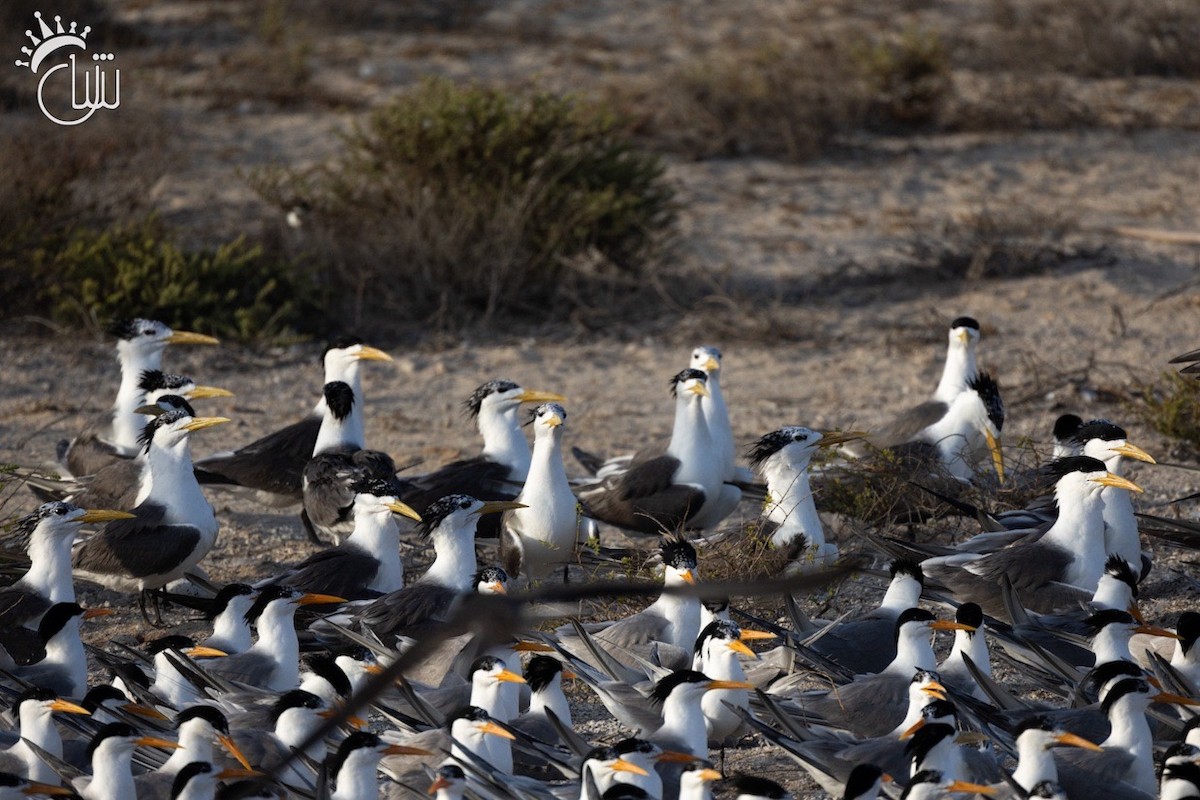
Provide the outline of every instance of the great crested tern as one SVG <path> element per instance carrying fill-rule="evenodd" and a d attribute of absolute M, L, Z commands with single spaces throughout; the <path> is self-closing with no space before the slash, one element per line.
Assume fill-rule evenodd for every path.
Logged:
<path fill-rule="evenodd" d="M 231 737 L 228 719 L 218 708 L 210 705 L 195 705 L 180 711 L 175 718 L 178 748 L 173 750 L 169 758 L 156 769 L 135 776 L 134 780 L 139 797 L 145 798 L 175 796 L 170 792 L 176 780 L 186 768 L 195 763 L 200 762 L 212 765 L 214 761 L 214 742 L 218 743 L 247 770 L 252 768 Z"/>
<path fill-rule="evenodd" d="M 30 747 L 30 743 L 57 758 L 63 758 L 63 743 L 52 718 L 54 711 L 88 716 L 87 710 L 69 701 L 60 699 L 54 691 L 41 687 L 33 687 L 25 690 L 16 697 L 12 705 L 18 726 L 12 733 L 16 735 L 16 742 L 5 742 L 6 746 L 0 753 L 0 771 L 24 775 L 31 780 L 43 783 L 58 783 L 58 774 Z"/>
<path fill-rule="evenodd" d="M 305 467 L 316 452 L 326 404 L 323 396 L 310 414 L 301 420 L 257 440 L 233 452 L 220 453 L 203 458 L 196 463 L 197 476 L 201 483 L 252 489 L 260 501 L 273 506 L 287 506 L 302 501 L 302 476 Z M 322 355 L 324 374 L 323 386 L 333 382 L 343 382 L 351 388 L 356 404 L 361 408 L 363 397 L 360 369 L 361 361 L 392 361 L 391 357 L 382 351 L 364 344 L 357 337 L 342 337 L 330 343 Z M 352 427 L 343 434 L 346 441 L 365 448 L 365 436 L 361 416 L 352 420 Z"/>
<path fill-rule="evenodd" d="M 729 622 L 717 620 L 711 623 L 701 632 L 696 641 L 695 650 L 701 659 L 703 673 L 715 679 L 741 684 L 747 683 L 746 673 L 741 664 L 741 657 L 757 658 L 756 654 L 742 641 L 740 628 Z M 705 693 L 700 703 L 704 714 L 709 740 L 720 744 L 746 726 L 738 710 L 749 712 L 749 695 L 745 689 L 720 689 Z"/>
<path fill-rule="evenodd" d="M 59 460 L 70 476 L 92 475 L 117 458 L 132 458 L 140 449 L 139 439 L 146 419 L 137 409 L 145 403 L 145 393 L 141 386 L 142 374 L 149 370 L 160 370 L 163 352 L 168 344 L 219 344 L 215 338 L 187 331 L 174 331 L 161 322 L 143 319 L 130 319 L 113 322 L 108 332 L 117 338 L 117 355 L 121 371 L 121 382 L 110 417 L 91 424 L 72 441 L 59 443 Z"/>
<path fill-rule="evenodd" d="M 1015 733 L 1015 743 L 1017 751 L 1017 765 L 1012 774 L 1013 780 L 1027 792 L 1032 792 L 1037 785 L 1047 782 L 1058 783 L 1058 772 L 1052 749 L 1061 746 L 1076 747 L 1096 751 L 1102 750 L 1099 746 L 1063 729 L 1050 717 L 1036 714 L 1026 718 L 1017 727 Z"/>
<path fill-rule="evenodd" d="M 736 484 L 753 481 L 753 473 L 736 465 L 737 450 L 727 407 L 721 387 L 721 376 L 722 356 L 720 350 L 711 346 L 703 345 L 694 349 L 691 356 L 690 368 L 703 371 L 708 377 L 706 384 L 709 394 L 700 400 L 710 437 L 720 460 L 723 485 L 718 499 L 706 507 L 693 521 L 698 528 L 711 528 L 731 514 L 742 498 L 742 492 Z"/>
<path fill-rule="evenodd" d="M 634 457 L 626 469 L 608 475 L 591 484 L 579 487 L 578 495 L 590 517 L 630 530 L 646 534 L 667 533 L 694 526 L 692 521 L 719 501 L 725 485 L 719 460 L 705 420 L 701 399 L 708 395 L 707 376 L 703 371 L 687 369 L 674 376 L 670 383 L 675 402 L 674 428 L 667 444 L 645 448 Z M 720 520 L 709 520 L 710 525 Z"/>
<path fill-rule="evenodd" d="M 966 390 L 978 374 L 976 349 L 980 338 L 980 325 L 973 317 L 963 316 L 955 319 L 951 322 L 948 335 L 948 347 L 942 374 L 931 399 L 934 401 L 949 404 L 962 392 Z"/>
<path fill-rule="evenodd" d="M 387 756 L 434 756 L 429 750 L 384 742 L 375 734 L 368 731 L 357 731 L 347 736 L 325 762 L 326 770 L 332 790 L 329 800 L 377 800 L 380 796 L 380 786 L 377 774 L 381 759 Z"/>
<path fill-rule="evenodd" d="M 88 756 L 91 767 L 91 775 L 77 778 L 72 782 L 73 787 L 84 800 L 126 800 L 137 797 L 132 771 L 132 760 L 134 749 L 139 746 L 159 748 L 173 750 L 180 746 L 176 743 L 156 736 L 142 736 L 133 726 L 119 722 L 106 725 L 97 732 L 90 742 Z"/>
<path fill-rule="evenodd" d="M 79 630 L 81 620 L 114 614 L 114 610 L 101 608 L 85 609 L 75 603 L 56 603 L 46 612 L 38 625 L 37 634 L 41 651 L 34 662 L 27 657 L 22 659 L 20 664 L 12 670 L 13 674 L 30 685 L 44 686 L 65 697 L 82 697 L 87 691 L 87 661 Z"/>
<path fill-rule="evenodd" d="M 500 560 L 511 577 L 543 578 L 556 568 L 574 560 L 577 543 L 588 536 L 589 523 L 582 514 L 566 474 L 562 454 L 562 441 L 567 415 L 562 406 L 555 403 L 546 403 L 537 407 L 529 419 L 535 434 L 530 466 L 525 482 L 515 500 L 526 507 L 511 511 L 503 517 L 500 539 Z"/>
<path fill-rule="evenodd" d="M 147 424 L 143 436 L 147 450 L 147 473 L 152 479 L 144 480 L 132 518 L 111 521 L 101 532 L 82 543 L 74 552 L 73 565 L 76 576 L 120 591 L 139 592 L 143 614 L 147 591 L 161 588 L 183 576 L 203 559 L 215 544 L 219 524 L 193 473 L 190 440 L 191 432 L 228 422 L 224 417 L 193 417 L 181 410 L 160 415 Z"/>
<path fill-rule="evenodd" d="M 986 555 L 966 553 L 928 559 L 921 564 L 926 577 L 943 586 L 962 602 L 976 602 L 991 616 L 1008 621 L 1009 616 L 1002 600 L 1001 581 L 1007 577 L 1024 606 L 1040 612 L 1048 612 L 1073 607 L 1088 600 L 1096 590 L 1105 562 L 1102 488 L 1109 486 L 1141 491 L 1135 484 L 1108 471 L 1103 463 L 1086 455 L 1056 460 L 1046 466 L 1047 475 L 1054 479 L 1056 501 L 1059 508 L 1057 519 L 1039 538 L 1019 542 Z"/>

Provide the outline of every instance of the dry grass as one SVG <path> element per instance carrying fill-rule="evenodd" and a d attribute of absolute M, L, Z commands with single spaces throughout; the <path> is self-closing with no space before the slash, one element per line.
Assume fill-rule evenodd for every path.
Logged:
<path fill-rule="evenodd" d="M 1200 448 L 1200 381 L 1195 376 L 1183 375 L 1176 372 L 1164 372 L 1155 379 L 1134 384 L 1127 406 L 1140 420 L 1158 432 Z"/>

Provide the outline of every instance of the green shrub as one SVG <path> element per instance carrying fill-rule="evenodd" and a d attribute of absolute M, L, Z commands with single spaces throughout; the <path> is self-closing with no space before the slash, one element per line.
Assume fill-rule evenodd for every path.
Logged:
<path fill-rule="evenodd" d="M 374 112 L 365 123 L 345 136 L 342 153 L 323 167 L 307 171 L 279 168 L 253 173 L 251 183 L 262 196 L 286 209 L 300 202 L 311 210 L 307 252 L 329 269 L 335 292 L 372 300 L 368 306 L 421 319 L 438 318 L 458 322 L 469 316 L 521 311 L 543 319 L 587 302 L 587 287 L 599 279 L 636 279 L 644 275 L 673 216 L 672 192 L 663 181 L 660 160 L 633 150 L 623 134 L 621 121 L 599 109 L 555 94 L 457 86 L 447 81 L 428 81 L 410 95 Z"/>
<path fill-rule="evenodd" d="M 1183 375 L 1173 372 L 1164 372 L 1157 380 L 1136 385 L 1130 407 L 1143 421 L 1161 434 L 1187 442 L 1194 446 L 1200 446 L 1200 381 L 1195 376 Z"/>
<path fill-rule="evenodd" d="M 313 289 L 295 267 L 265 259 L 259 248 L 249 246 L 240 238 L 213 251 L 189 251 L 172 241 L 157 220 L 153 218 L 104 231 L 75 230 L 60 248 L 36 248 L 27 254 L 34 274 L 42 275 L 41 292 L 53 318 L 67 324 L 150 314 L 174 327 L 203 330 L 225 338 L 241 340 L 268 338 L 311 328 Z"/>

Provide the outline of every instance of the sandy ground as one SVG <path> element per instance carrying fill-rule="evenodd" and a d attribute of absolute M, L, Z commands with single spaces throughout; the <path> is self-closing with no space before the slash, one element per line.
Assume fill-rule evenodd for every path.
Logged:
<path fill-rule="evenodd" d="M 665 380 L 684 365 L 693 344 L 717 344 L 725 352 L 723 383 L 739 444 L 785 424 L 870 428 L 930 394 L 939 372 L 948 320 L 969 313 L 982 321 L 981 363 L 999 377 L 1008 405 L 1005 442 L 1044 444 L 1058 413 L 1111 418 L 1129 428 L 1131 439 L 1162 460 L 1195 463 L 1197 454 L 1139 424 L 1124 403 L 1134 382 L 1156 377 L 1174 354 L 1200 346 L 1198 250 L 1113 235 L 1113 225 L 1193 231 L 1200 216 L 1200 132 L 1176 130 L 1029 132 L 867 138 L 804 166 L 751 158 L 667 162 L 681 207 L 678 258 L 738 290 L 643 336 L 605 339 L 559 330 L 525 338 L 503 336 L 392 348 L 395 365 L 369 365 L 365 376 L 368 443 L 424 470 L 476 451 L 479 443 L 460 403 L 478 383 L 500 376 L 569 396 L 568 444 L 608 453 L 627 452 L 670 431 L 672 407 Z M 256 230 L 278 222 L 237 177 L 237 170 L 278 159 L 303 165 L 327 156 L 361 107 L 383 101 L 425 73 L 513 80 L 523 76 L 565 89 L 654 72 L 705 46 L 750 39 L 766 25 L 785 31 L 803 21 L 761 1 L 737 21 L 704 2 L 626 3 L 523 2 L 497 5 L 470 36 L 415 34 L 338 34 L 322 40 L 317 84 L 351 106 L 286 108 L 212 101 L 199 84 L 239 29 L 216 2 L 202 5 L 227 25 L 149 63 L 141 98 L 168 95 L 167 118 L 187 132 L 172 143 L 173 160 L 148 196 L 155 208 L 199 237 Z M 109 343 L 62 335 L 31 338 L 0 328 L 0 461 L 37 466 L 50 462 L 57 442 L 109 407 L 116 389 L 116 368 Z M 234 400 L 206 401 L 204 411 L 231 416 L 235 423 L 196 435 L 196 455 L 238 446 L 307 412 L 319 394 L 318 345 L 280 349 L 175 349 L 167 353 L 166 368 L 236 392 Z M 260 508 L 234 494 L 211 495 L 223 528 L 205 566 L 217 581 L 258 578 L 313 552 L 294 515 Z M 1010 237 L 1048 242 L 1050 257 L 1042 266 L 969 280 L 931 268 L 919 255 L 960 249 L 981 217 L 998 220 Z M 1168 625 L 1197 599 L 1190 557 L 1154 545 L 1157 569 L 1142 592 L 1148 618 Z M 754 738 L 727 753 L 728 770 L 747 769 L 784 782 L 802 797 L 821 796 L 796 767 Z M 1169 499 L 1200 489 L 1200 474 L 1170 468 L 1138 466 L 1131 474 L 1147 491 L 1135 501 L 1140 510 L 1162 510 Z M 120 614 L 87 631 L 90 642 L 153 637 L 120 595 L 85 588 L 84 601 L 112 605 Z M 125 3 L 124 18 L 177 39 L 188 17 L 187 4 Z M 813 598 L 806 610 L 839 613 L 871 601 L 881 583 L 865 578 L 831 598 Z M 580 733 L 600 741 L 618 734 L 579 691 Z M 34 501 L 21 491 L 5 504 L 0 517 L 26 512 Z M 1138 85 L 1137 102 L 1155 102 L 1157 86 Z M 929 3 L 944 13 L 961 13 L 959 4 Z"/>

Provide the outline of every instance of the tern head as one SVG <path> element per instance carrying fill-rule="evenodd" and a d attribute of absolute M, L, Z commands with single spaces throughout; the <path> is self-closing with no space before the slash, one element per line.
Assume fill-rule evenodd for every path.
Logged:
<path fill-rule="evenodd" d="M 482 688 L 496 687 L 504 683 L 526 684 L 524 677 L 508 669 L 504 661 L 494 656 L 486 655 L 478 658 L 472 663 L 469 674 L 473 685 Z"/>
<path fill-rule="evenodd" d="M 997 794 L 996 789 L 986 786 L 953 780 L 937 770 L 922 770 L 911 776 L 909 785 L 901 796 L 903 800 L 930 800 L 943 797 L 951 793 L 974 794 L 981 794 L 989 797 Z"/>
<path fill-rule="evenodd" d="M 116 722 L 104 726 L 92 737 L 87 750 L 87 761 L 92 764 L 97 753 L 101 753 L 108 758 L 114 760 L 120 755 L 130 755 L 136 746 L 148 746 L 166 749 L 179 749 L 179 744 L 156 737 L 141 736 L 133 726 L 123 722 Z"/>
<path fill-rule="evenodd" d="M 1097 495 L 1105 487 L 1115 487 L 1137 492 L 1142 492 L 1141 488 L 1129 480 L 1111 473 L 1102 461 L 1088 456 L 1070 456 L 1052 461 L 1040 468 L 1042 475 L 1055 486 L 1055 499 L 1061 504 L 1064 498 Z"/>
<path fill-rule="evenodd" d="M 173 800 L 183 797 L 214 797 L 218 780 L 222 776 L 212 764 L 204 761 L 196 761 L 187 764 L 177 772 L 172 783 L 170 796 Z"/>
<path fill-rule="evenodd" d="M 23 691 L 13 700 L 12 708 L 18 717 L 27 722 L 33 717 L 40 718 L 50 716 L 54 711 L 89 716 L 89 711 L 80 705 L 61 699 L 50 689 L 42 687 L 32 687 Z"/>
<path fill-rule="evenodd" d="M 56 785 L 39 783 L 9 772 L 0 772 L 0 798 L 24 798 L 32 796 L 76 796 L 73 790 Z"/>
<path fill-rule="evenodd" d="M 159 354 L 169 344 L 219 344 L 218 340 L 210 336 L 184 331 L 175 331 L 160 321 L 136 318 L 113 321 L 107 331 L 116 338 L 119 356 L 139 356 L 144 357 Z"/>
<path fill-rule="evenodd" d="M 959 630 L 968 637 L 973 637 L 984 624 L 984 616 L 981 608 L 978 604 L 971 602 L 961 604 L 956 611 L 955 620 L 966 627 Z"/>
<path fill-rule="evenodd" d="M 364 470 L 351 482 L 351 489 L 356 493 L 354 501 L 354 512 L 356 516 L 360 514 L 385 516 L 395 513 L 417 522 L 422 519 L 420 514 L 397 498 L 398 488 L 394 480 L 381 478 Z"/>
<path fill-rule="evenodd" d="M 732 778 L 731 783 L 736 794 L 737 800 L 785 800 L 793 796 L 779 784 L 763 777 L 748 775 L 738 775 Z"/>
<path fill-rule="evenodd" d="M 722 356 L 720 350 L 712 346 L 702 345 L 695 348 L 692 352 L 689 367 L 691 369 L 702 371 L 708 375 L 710 380 L 718 380 Z"/>
<path fill-rule="evenodd" d="M 448 720 L 452 736 L 462 742 L 468 735 L 477 739 L 482 736 L 489 735 L 511 740 L 515 739 L 514 735 L 506 729 L 495 722 L 484 709 L 474 706 L 467 706 L 454 713 Z"/>
<path fill-rule="evenodd" d="M 513 381 L 498 379 L 489 381 L 479 386 L 464 403 L 464 407 L 470 417 L 477 418 L 483 415 L 495 415 L 514 414 L 522 403 L 558 403 L 565 402 L 566 398 L 561 395 L 549 392 L 525 389 Z"/>
<path fill-rule="evenodd" d="M 482 514 L 497 513 L 525 506 L 511 501 L 482 501 L 465 494 L 453 494 L 439 499 L 425 509 L 418 528 L 424 537 L 435 538 L 442 536 L 450 537 L 462 535 L 474 536 L 478 519 Z"/>
<path fill-rule="evenodd" d="M 1096 419 L 1082 424 L 1074 433 L 1071 440 L 1073 446 L 1080 449 L 1081 453 L 1103 461 L 1109 470 L 1114 472 L 1118 471 L 1123 457 L 1152 464 L 1156 463 L 1154 458 L 1140 448 L 1128 441 L 1126 431 L 1108 420 Z"/>
<path fill-rule="evenodd" d="M 327 770 L 332 782 L 336 786 L 338 777 L 347 766 L 352 770 L 366 769 L 373 775 L 381 758 L 387 755 L 433 755 L 429 750 L 401 745 L 391 745 L 384 741 L 377 735 L 368 731 L 355 731 L 345 738 L 334 753 L 330 755 L 326 761 Z"/>
<path fill-rule="evenodd" d="M 272 705 L 269 717 L 271 724 L 277 728 L 291 718 L 308 718 L 310 722 L 314 723 L 324 714 L 328 713 L 325 702 L 322 698 L 305 690 L 295 689 L 285 693 Z"/>
<path fill-rule="evenodd" d="M 1179 635 L 1165 629 L 1140 623 L 1136 618 L 1126 611 L 1118 609 L 1105 609 L 1095 613 L 1085 619 L 1084 624 L 1093 640 L 1105 634 L 1127 642 L 1135 634 L 1142 634 L 1161 637 L 1179 639 Z"/>
<path fill-rule="evenodd" d="M 681 371 L 672 377 L 669 383 L 672 395 L 679 402 L 698 402 L 701 397 L 709 396 L 709 391 L 707 387 L 707 374 L 703 371 L 689 368 Z"/>
<path fill-rule="evenodd" d="M 244 615 L 253 603 L 256 591 L 250 586 L 242 583 L 230 583 L 220 589 L 214 598 L 206 613 L 207 618 L 213 619 L 230 609 L 238 615 Z"/>
<path fill-rule="evenodd" d="M 757 654 L 746 645 L 742 638 L 742 630 L 734 623 L 716 618 L 702 630 L 697 639 L 694 650 L 696 654 L 705 654 L 706 659 L 709 653 L 714 652 L 713 648 L 722 648 L 728 652 L 752 658 L 758 658 Z"/>
<path fill-rule="evenodd" d="M 952 347 L 960 347 L 966 349 L 973 349 L 979 341 L 980 335 L 980 325 L 973 317 L 963 316 L 955 319 L 951 322 L 949 330 L 949 342 Z"/>
<path fill-rule="evenodd" d="M 891 776 L 884 773 L 882 769 L 872 763 L 863 763 L 856 766 L 847 778 L 844 796 L 847 800 L 854 800 L 858 798 L 879 796 L 882 784 L 893 781 Z"/>
<path fill-rule="evenodd" d="M 821 445 L 822 434 L 814 430 L 800 426 L 788 426 L 768 433 L 758 439 L 746 452 L 750 465 L 754 468 L 762 470 L 769 461 L 779 460 L 785 465 L 798 471 L 806 469 L 812 457 Z"/>
<path fill-rule="evenodd" d="M 707 691 L 723 689 L 753 689 L 752 684 L 742 681 L 715 680 L 696 670 L 685 669 L 676 671 L 660 679 L 651 691 L 650 702 L 662 706 L 672 695 L 681 694 L 684 700 L 697 699 Z"/>
<path fill-rule="evenodd" d="M 197 385 L 192 377 L 166 373 L 156 369 L 142 371 L 139 380 L 139 386 L 145 394 L 145 403 L 154 403 L 166 395 L 174 395 L 189 400 L 219 397 L 231 397 L 234 393 L 215 387 Z"/>
<path fill-rule="evenodd" d="M 114 520 L 132 518 L 132 514 L 117 511 L 84 509 L 67 502 L 54 501 L 43 504 L 30 514 L 18 520 L 9 536 L 17 541 L 27 543 L 33 536 L 73 541 L 79 531 L 81 525 L 108 522 Z"/>
<path fill-rule="evenodd" d="M 351 335 L 337 337 L 329 342 L 322 354 L 321 360 L 326 376 L 344 375 L 350 373 L 360 361 L 394 361 L 387 353 L 365 344 L 361 338 Z"/>
<path fill-rule="evenodd" d="M 660 544 L 660 553 L 664 568 L 664 582 L 668 585 L 676 585 L 680 583 L 695 583 L 697 575 L 697 556 L 695 548 L 682 536 L 671 535 L 663 538 Z"/>
<path fill-rule="evenodd" d="M 262 588 L 254 602 L 246 612 L 245 621 L 252 624 L 267 612 L 285 615 L 294 614 L 298 606 L 311 605 L 330 605 L 346 602 L 344 598 L 324 594 L 308 593 L 296 588 L 279 584 L 271 584 Z"/>
<path fill-rule="evenodd" d="M 342 697 L 347 697 L 354 691 L 348 676 L 334 658 L 324 653 L 306 653 L 300 657 L 301 682 L 309 680 L 314 677 L 328 685 L 329 693 L 324 695 L 331 698 L 333 694 Z"/>
<path fill-rule="evenodd" d="M 503 568 L 495 565 L 491 565 L 478 570 L 472 582 L 476 592 L 480 594 L 502 595 L 508 592 L 509 576 Z"/>
<path fill-rule="evenodd" d="M 187 440 L 191 432 L 230 422 L 226 417 L 197 417 L 185 409 L 165 411 L 147 422 L 139 438 L 145 452 L 149 451 L 152 445 L 164 449 L 170 449 Z"/>
<path fill-rule="evenodd" d="M 720 772 L 716 770 L 711 762 L 703 759 L 697 759 L 684 765 L 680 778 L 680 795 L 689 797 L 702 796 L 706 793 L 705 785 L 714 781 L 721 780 L 723 776 Z"/>
<path fill-rule="evenodd" d="M 1053 438 L 1057 444 L 1069 447 L 1077 447 L 1074 441 L 1076 433 L 1083 424 L 1083 420 L 1077 415 L 1068 413 L 1058 417 L 1053 427 Z"/>
<path fill-rule="evenodd" d="M 1033 746 L 1046 750 L 1059 746 L 1077 747 L 1095 751 L 1100 750 L 1099 746 L 1083 738 L 1062 729 L 1060 725 L 1049 716 L 1036 714 L 1021 721 L 1015 730 L 1016 739 L 1019 745 L 1027 741 Z"/>
<path fill-rule="evenodd" d="M 546 436 L 561 436 L 567 416 L 564 408 L 559 403 L 543 403 L 530 412 L 528 423 L 533 426 L 535 438 Z"/>
<path fill-rule="evenodd" d="M 545 655 L 539 655 L 532 656 L 525 669 L 524 677 L 532 692 L 538 692 L 556 684 L 561 685 L 562 678 L 572 676 L 558 659 Z"/>
<path fill-rule="evenodd" d="M 426 791 L 430 796 L 444 790 L 451 794 L 460 794 L 465 789 L 466 781 L 465 774 L 459 765 L 448 763 L 438 768 L 433 781 Z"/>
<path fill-rule="evenodd" d="M 1192 611 L 1186 611 L 1181 614 L 1176 624 L 1176 632 L 1179 637 L 1179 647 L 1185 656 L 1191 653 L 1193 647 L 1200 636 L 1200 614 Z"/>

